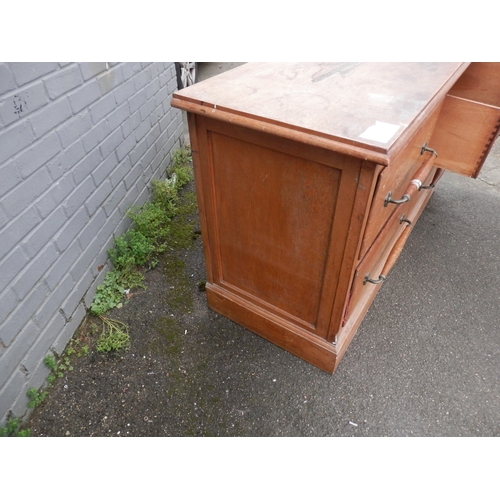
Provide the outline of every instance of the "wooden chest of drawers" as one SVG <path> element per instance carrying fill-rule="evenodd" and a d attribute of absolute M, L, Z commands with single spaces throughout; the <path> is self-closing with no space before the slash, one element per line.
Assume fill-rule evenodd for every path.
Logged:
<path fill-rule="evenodd" d="M 441 63 L 355 64 L 351 63 L 253 64 L 245 65 L 173 94 L 172 105 L 187 111 L 207 274 L 207 298 L 209 307 L 329 373 L 334 371 L 376 294 L 399 255 L 410 232 L 427 203 L 444 168 L 475 177 L 500 128 L 500 64 L 479 63 Z"/>

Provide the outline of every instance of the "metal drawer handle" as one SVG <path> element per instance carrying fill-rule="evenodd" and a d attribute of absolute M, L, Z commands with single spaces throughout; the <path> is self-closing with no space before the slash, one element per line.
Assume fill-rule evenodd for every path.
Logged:
<path fill-rule="evenodd" d="M 375 279 L 369 278 L 369 272 L 365 277 L 363 283 L 364 286 L 366 283 L 379 284 L 383 282 L 386 278 L 387 277 L 381 274 L 379 277 L 379 279 Z"/>
<path fill-rule="evenodd" d="M 421 149 L 421 153 L 419 154 L 423 155 L 425 151 L 426 152 L 429 152 L 433 154 L 437 157 L 439 157 L 438 156 L 437 152 L 433 149 L 427 147 L 427 143 L 424 143 L 424 144 Z"/>
<path fill-rule="evenodd" d="M 419 190 L 424 189 L 430 189 L 434 188 L 437 182 L 441 176 L 443 172 L 443 169 L 439 168 L 438 168 L 432 180 L 431 184 L 425 186 L 423 185 L 419 187 Z"/>
<path fill-rule="evenodd" d="M 400 200 L 396 200 L 392 199 L 391 194 L 392 196 L 392 192 L 389 192 L 384 202 L 384 207 L 387 207 L 389 203 L 397 204 L 401 204 L 409 201 L 410 199 L 410 195 L 405 194 Z"/>
<path fill-rule="evenodd" d="M 410 225 L 413 223 L 408 219 L 406 219 L 406 215 L 404 214 L 403 214 L 400 219 L 400 224 L 404 223 L 408 223 L 406 224 Z"/>
<path fill-rule="evenodd" d="M 379 284 L 386 280 L 386 278 L 396 261 L 401 253 L 407 238 L 411 230 L 409 226 L 404 229 L 402 233 L 393 247 L 381 272 L 378 279 L 373 279 L 369 277 L 369 273 L 364 277 L 363 285 L 367 284 L 365 283 Z"/>

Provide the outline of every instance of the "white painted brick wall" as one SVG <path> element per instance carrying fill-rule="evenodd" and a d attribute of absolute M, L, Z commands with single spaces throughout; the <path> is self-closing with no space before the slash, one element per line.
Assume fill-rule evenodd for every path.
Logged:
<path fill-rule="evenodd" d="M 147 201 L 151 179 L 161 177 L 169 163 L 172 151 L 181 145 L 183 124 L 180 111 L 170 107 L 170 97 L 176 86 L 174 63 L 90 63 L 0 63 L 0 426 L 10 415 L 23 416 L 27 408 L 26 392 L 31 387 L 39 388 L 49 374 L 42 360 L 50 350 L 62 351 L 83 319 L 97 286 L 108 269 L 107 250 L 129 223 L 124 217 L 127 207 Z"/>

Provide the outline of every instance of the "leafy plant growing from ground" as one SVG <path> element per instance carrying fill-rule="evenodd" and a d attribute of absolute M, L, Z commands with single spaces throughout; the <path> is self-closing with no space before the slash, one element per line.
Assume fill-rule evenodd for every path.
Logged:
<path fill-rule="evenodd" d="M 152 184 L 153 196 L 152 201 L 148 202 L 141 206 L 129 208 L 127 215 L 133 222 L 133 226 L 122 235 L 114 239 L 114 247 L 107 251 L 115 269 L 107 273 L 103 282 L 98 287 L 90 311 L 94 314 L 99 316 L 116 307 L 122 302 L 127 291 L 134 287 L 142 287 L 143 277 L 138 268 L 150 262 L 154 265 L 156 261 L 155 256 L 163 253 L 166 249 L 167 240 L 170 232 L 170 223 L 177 212 L 178 190 L 192 179 L 189 150 L 179 149 L 173 154 L 172 169 L 172 174 L 170 178 L 164 181 L 154 180 Z"/>
<path fill-rule="evenodd" d="M 148 264 L 151 268 L 157 264 L 159 255 L 166 251 L 170 232 L 170 224 L 177 212 L 178 193 L 181 188 L 192 179 L 192 170 L 190 166 L 191 157 L 189 149 L 181 148 L 172 155 L 171 176 L 167 180 L 152 180 L 152 200 L 141 206 L 129 208 L 127 215 L 133 222 L 132 227 L 114 241 L 114 247 L 108 250 L 108 254 L 115 269 L 107 273 L 102 283 L 97 287 L 95 296 L 90 308 L 91 313 L 100 317 L 103 322 L 103 331 L 99 339 L 97 348 L 98 352 L 107 352 L 128 347 L 130 341 L 126 325 L 114 323 L 103 315 L 110 310 L 123 304 L 131 289 L 140 287 L 145 288 L 143 284 L 143 275 L 139 268 Z"/>
<path fill-rule="evenodd" d="M 41 404 L 46 398 L 49 392 L 45 391 L 40 391 L 35 388 L 30 388 L 27 392 L 26 394 L 29 400 L 28 407 L 31 408 L 35 408 Z"/>
<path fill-rule="evenodd" d="M 98 352 L 107 352 L 116 351 L 120 349 L 128 349 L 130 346 L 130 338 L 127 325 L 117 320 L 112 320 L 108 318 L 102 317 L 103 323 L 103 330 L 97 342 L 96 348 Z"/>
<path fill-rule="evenodd" d="M 29 437 L 31 433 L 29 429 L 20 430 L 20 423 L 18 418 L 8 419 L 6 426 L 0 428 L 0 437 Z"/>

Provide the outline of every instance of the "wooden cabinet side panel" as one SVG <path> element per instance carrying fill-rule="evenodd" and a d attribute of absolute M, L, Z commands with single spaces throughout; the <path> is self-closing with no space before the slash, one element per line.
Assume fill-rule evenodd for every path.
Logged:
<path fill-rule="evenodd" d="M 359 184 L 360 160 L 247 130 L 241 130 L 228 125 L 199 117 L 197 138 L 203 172 L 199 175 L 206 225 L 211 283 L 308 331 L 324 338 L 328 337 L 333 311 L 334 321 L 340 324 L 345 297 L 337 290 L 347 289 L 351 271 L 354 266 L 355 248 L 359 242 L 362 221 L 352 227 L 351 220 L 354 203 Z M 366 211 L 364 206 L 357 215 L 357 221 Z M 350 246 L 347 256 L 344 252 L 348 239 Z"/>

